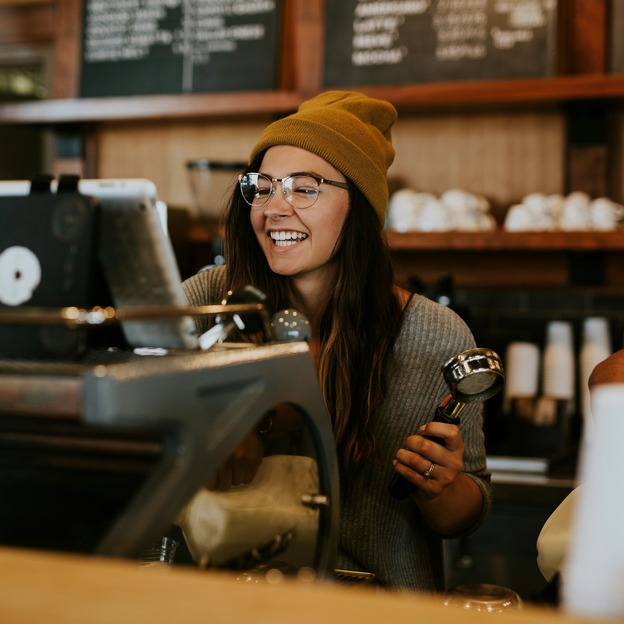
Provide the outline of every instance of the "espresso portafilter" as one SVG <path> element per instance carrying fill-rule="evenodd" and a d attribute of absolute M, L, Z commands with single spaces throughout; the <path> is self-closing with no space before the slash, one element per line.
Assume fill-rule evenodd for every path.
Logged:
<path fill-rule="evenodd" d="M 500 357 L 492 350 L 485 348 L 474 348 L 462 352 L 449 359 L 442 367 L 442 373 L 450 392 L 439 404 L 436 408 L 433 421 L 450 424 L 459 425 L 461 412 L 468 403 L 485 401 L 499 392 L 504 384 L 504 371 Z M 399 501 L 405 498 L 416 488 L 413 484 L 397 472 L 390 483 L 390 495 Z M 426 435 L 428 439 L 443 445 L 445 440 L 438 437 Z"/>

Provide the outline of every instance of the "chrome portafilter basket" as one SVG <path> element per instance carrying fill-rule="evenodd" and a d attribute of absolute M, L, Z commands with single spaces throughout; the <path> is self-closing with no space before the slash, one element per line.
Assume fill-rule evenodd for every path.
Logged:
<path fill-rule="evenodd" d="M 433 421 L 459 425 L 461 412 L 467 403 L 484 401 L 495 395 L 503 388 L 505 377 L 501 360 L 497 353 L 487 348 L 473 348 L 455 355 L 442 365 L 442 374 L 450 392 L 440 403 L 435 410 Z M 412 483 L 397 473 L 393 477 L 390 488 L 390 492 L 393 497 L 400 500 L 406 497 L 415 487 Z M 443 445 L 445 440 L 433 436 L 425 437 Z"/>
<path fill-rule="evenodd" d="M 503 388 L 505 377 L 501 360 L 497 353 L 487 348 L 473 348 L 460 353 L 452 357 L 442 367 L 443 377 L 450 391 L 451 403 L 457 403 L 456 407 L 447 404 L 444 411 L 450 415 L 449 409 L 463 409 L 464 404 L 484 401 L 495 395 Z"/>

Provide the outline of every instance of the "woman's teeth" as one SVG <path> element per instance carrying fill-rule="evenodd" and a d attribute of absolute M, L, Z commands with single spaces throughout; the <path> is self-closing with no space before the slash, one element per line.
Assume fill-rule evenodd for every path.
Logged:
<path fill-rule="evenodd" d="M 270 236 L 271 238 L 277 246 L 288 246 L 293 245 L 307 238 L 307 235 L 301 232 L 289 231 L 281 231 L 279 232 L 270 232 Z"/>

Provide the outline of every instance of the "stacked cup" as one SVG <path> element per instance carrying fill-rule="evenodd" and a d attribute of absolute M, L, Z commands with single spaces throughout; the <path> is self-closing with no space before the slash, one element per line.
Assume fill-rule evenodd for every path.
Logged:
<path fill-rule="evenodd" d="M 610 333 L 608 321 L 605 317 L 590 317 L 584 320 L 583 329 L 583 340 L 580 352 L 580 395 L 581 399 L 580 406 L 585 428 L 589 428 L 590 424 L 591 414 L 590 397 L 588 387 L 588 381 L 591 373 L 597 364 L 608 357 L 612 353 Z"/>
<path fill-rule="evenodd" d="M 505 362 L 506 380 L 504 392 L 504 403 L 506 411 L 512 411 L 512 402 L 516 402 L 516 410 L 519 406 L 517 400 L 528 400 L 532 401 L 537 398 L 539 389 L 540 350 L 538 345 L 530 342 L 517 341 L 509 343 L 506 351 Z M 531 418 L 532 405 L 526 414 L 517 414 L 527 418 Z"/>
<path fill-rule="evenodd" d="M 573 401 L 575 397 L 575 359 L 572 326 L 570 322 L 564 321 L 552 321 L 547 325 L 546 341 L 543 359 L 543 396 L 568 401 Z"/>

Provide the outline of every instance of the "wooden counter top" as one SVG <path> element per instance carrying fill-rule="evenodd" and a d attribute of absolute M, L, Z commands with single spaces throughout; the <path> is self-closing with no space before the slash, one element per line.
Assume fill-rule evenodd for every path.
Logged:
<path fill-rule="evenodd" d="M 215 624 L 251 621 L 255 624 L 346 624 L 355 621 L 359 624 L 415 621 L 431 624 L 477 623 L 487 617 L 489 622 L 530 622 L 534 624 L 569 624 L 594 621 L 588 618 L 573 618 L 546 610 L 529 608 L 517 613 L 487 615 L 450 609 L 443 606 L 435 599 L 393 595 L 360 588 L 290 581 L 276 585 L 243 583 L 227 575 L 178 567 L 163 570 L 141 568 L 129 561 L 95 558 L 0 548 L 0 585 L 2 592 L 0 603 L 0 621 L 4 624 L 19 622 L 43 622 L 47 624 L 132 623 L 168 624 L 201 622 Z"/>

